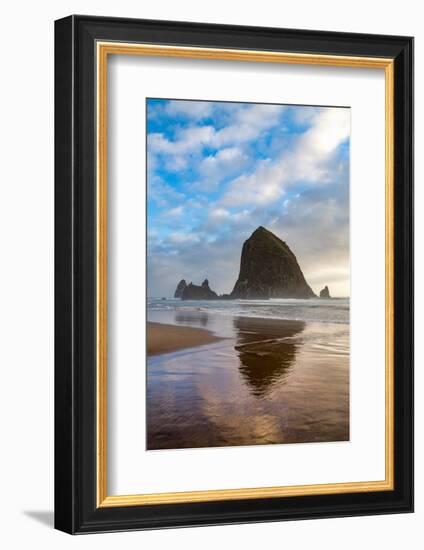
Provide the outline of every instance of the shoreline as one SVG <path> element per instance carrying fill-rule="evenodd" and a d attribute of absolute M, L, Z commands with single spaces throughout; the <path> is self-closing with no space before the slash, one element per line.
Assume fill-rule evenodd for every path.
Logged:
<path fill-rule="evenodd" d="M 202 312 L 193 311 L 177 315 L 169 311 L 149 322 L 148 340 L 156 329 L 162 347 L 154 349 L 147 362 L 147 450 L 219 447 L 253 445 L 349 441 L 349 380 L 350 334 L 347 326 L 291 320 L 238 317 L 207 316 Z M 178 346 L 168 339 L 171 334 L 178 337 Z M 197 346 L 183 352 L 187 346 Z"/>
<path fill-rule="evenodd" d="M 218 342 L 225 338 L 216 336 L 208 330 L 201 328 L 176 325 L 147 321 L 147 356 L 161 355 L 178 351 L 185 349 L 201 346 Z"/>

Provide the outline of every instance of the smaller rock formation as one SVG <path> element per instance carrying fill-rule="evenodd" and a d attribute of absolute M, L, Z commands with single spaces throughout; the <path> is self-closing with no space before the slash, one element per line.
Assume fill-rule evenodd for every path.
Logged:
<path fill-rule="evenodd" d="M 208 280 L 206 278 L 201 285 L 202 286 L 194 285 L 191 281 L 189 285 L 184 287 L 181 297 L 182 300 L 204 300 L 217 299 L 218 295 L 214 291 L 210 289 Z"/>
<path fill-rule="evenodd" d="M 325 286 L 320 292 L 320 298 L 331 298 L 329 291 L 329 290 L 328 286 Z"/>
<path fill-rule="evenodd" d="M 174 298 L 181 298 L 184 290 L 186 288 L 187 284 L 185 280 L 183 278 L 178 284 L 175 291 L 174 296 Z"/>

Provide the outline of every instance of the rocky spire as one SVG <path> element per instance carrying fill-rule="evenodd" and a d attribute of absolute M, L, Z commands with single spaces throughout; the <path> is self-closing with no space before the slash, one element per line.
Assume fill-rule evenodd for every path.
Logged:
<path fill-rule="evenodd" d="M 307 283 L 295 256 L 287 244 L 265 228 L 260 225 L 244 243 L 242 248 L 239 277 L 231 294 L 231 298 L 251 299 L 284 298 L 308 298 L 316 296 Z"/>
<path fill-rule="evenodd" d="M 320 292 L 320 298 L 328 298 L 332 297 L 330 295 L 328 286 L 325 286 Z"/>
<path fill-rule="evenodd" d="M 177 286 L 174 294 L 174 298 L 181 298 L 184 290 L 186 288 L 187 284 L 184 278 L 178 284 Z"/>
<path fill-rule="evenodd" d="M 217 299 L 218 295 L 214 291 L 210 289 L 209 284 L 206 278 L 201 285 L 202 286 L 194 285 L 191 281 L 184 289 L 181 296 L 182 300 L 200 300 Z"/>

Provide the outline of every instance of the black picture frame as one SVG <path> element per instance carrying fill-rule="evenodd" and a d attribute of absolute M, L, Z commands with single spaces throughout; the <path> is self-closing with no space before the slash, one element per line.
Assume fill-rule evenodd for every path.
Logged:
<path fill-rule="evenodd" d="M 55 22 L 55 528 L 72 534 L 141 529 L 257 522 L 408 512 L 413 511 L 413 38 L 407 37 L 159 21 L 73 15 Z M 95 45 L 98 40 L 176 45 L 277 51 L 344 56 L 381 57 L 394 59 L 394 388 L 394 490 L 385 491 L 240 500 L 100 508 L 96 504 L 96 181 L 96 158 Z"/>

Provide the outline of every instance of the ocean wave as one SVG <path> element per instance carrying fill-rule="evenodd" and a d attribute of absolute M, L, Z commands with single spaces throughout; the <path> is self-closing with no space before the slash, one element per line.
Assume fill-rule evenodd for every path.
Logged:
<path fill-rule="evenodd" d="M 217 316 L 232 317 L 263 318 L 343 324 L 349 323 L 349 299 L 329 300 L 313 300 L 277 299 L 264 301 L 252 300 L 202 301 L 160 300 L 150 299 L 148 305 L 148 311 L 169 311 L 205 314 Z"/>

